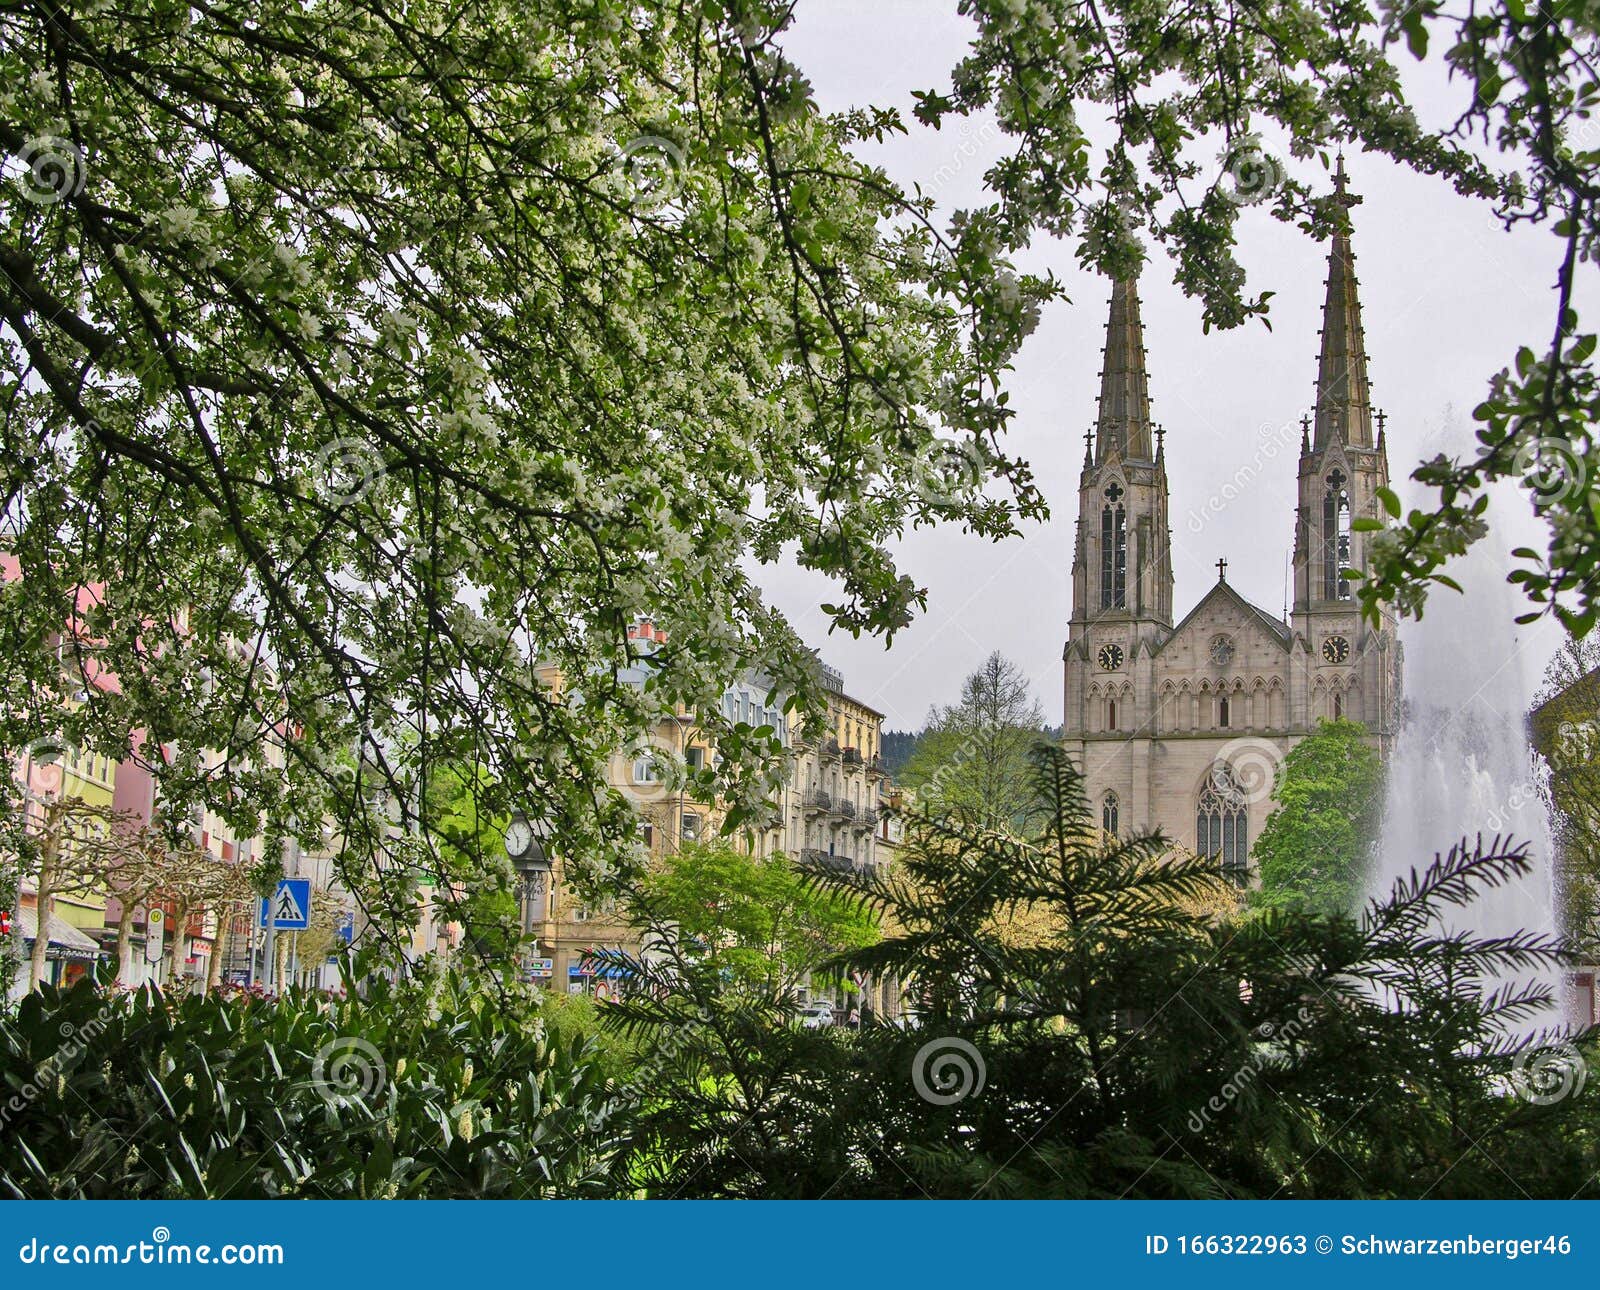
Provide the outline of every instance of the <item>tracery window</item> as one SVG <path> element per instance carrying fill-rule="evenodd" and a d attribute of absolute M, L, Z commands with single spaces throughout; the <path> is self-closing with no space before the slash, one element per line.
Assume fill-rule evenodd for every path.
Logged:
<path fill-rule="evenodd" d="M 1329 475 L 1323 505 L 1322 538 L 1322 576 L 1323 598 L 1330 600 L 1349 600 L 1352 594 L 1351 582 L 1342 576 L 1343 571 L 1351 567 L 1351 538 L 1349 497 L 1344 488 L 1346 478 L 1340 470 L 1336 469 Z"/>
<path fill-rule="evenodd" d="M 1101 609 L 1121 609 L 1126 607 L 1126 562 L 1127 558 L 1126 513 L 1121 501 L 1125 491 L 1114 481 L 1105 491 L 1106 503 L 1102 509 L 1101 539 Z"/>
<path fill-rule="evenodd" d="M 1249 844 L 1246 802 L 1231 769 L 1225 763 L 1218 763 L 1212 770 L 1198 799 L 1196 810 L 1196 853 L 1202 856 L 1221 859 L 1224 868 L 1233 881 L 1241 885 L 1247 881 Z"/>

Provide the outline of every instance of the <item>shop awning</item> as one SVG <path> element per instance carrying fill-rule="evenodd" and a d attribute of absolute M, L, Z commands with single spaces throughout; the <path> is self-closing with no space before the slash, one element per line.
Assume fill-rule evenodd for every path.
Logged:
<path fill-rule="evenodd" d="M 49 960 L 96 962 L 102 954 L 99 945 L 84 932 L 52 913 L 47 916 L 46 925 L 48 941 L 46 956 Z M 18 911 L 18 922 L 22 937 L 31 943 L 37 936 L 36 910 L 21 907 Z"/>

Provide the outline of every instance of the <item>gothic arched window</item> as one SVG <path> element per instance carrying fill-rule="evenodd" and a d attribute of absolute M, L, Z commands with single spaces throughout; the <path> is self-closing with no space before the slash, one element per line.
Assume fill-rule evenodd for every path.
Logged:
<path fill-rule="evenodd" d="M 1102 511 L 1100 554 L 1101 558 L 1101 609 L 1126 608 L 1126 513 L 1121 501 L 1125 491 L 1114 481 L 1105 491 L 1106 502 Z"/>
<path fill-rule="evenodd" d="M 1119 832 L 1119 803 L 1115 792 L 1106 793 L 1102 807 L 1102 828 L 1105 833 L 1116 837 Z"/>
<path fill-rule="evenodd" d="M 1107 731 L 1115 731 L 1117 728 L 1116 702 L 1115 699 L 1108 700 L 1107 715 Z"/>
<path fill-rule="evenodd" d="M 1246 804 L 1232 771 L 1226 764 L 1218 763 L 1212 770 L 1196 805 L 1196 852 L 1201 856 L 1220 859 L 1230 878 L 1241 885 L 1247 880 L 1249 843 Z"/>
<path fill-rule="evenodd" d="M 1351 598 L 1351 584 L 1341 573 L 1351 567 L 1351 539 L 1349 498 L 1344 486 L 1347 478 L 1336 468 L 1328 477 L 1323 506 L 1322 537 L 1322 572 L 1323 598 L 1329 600 L 1347 600 Z"/>
<path fill-rule="evenodd" d="M 1226 729 L 1230 727 L 1230 700 L 1226 697 L 1220 697 L 1218 708 L 1218 720 L 1219 728 Z"/>

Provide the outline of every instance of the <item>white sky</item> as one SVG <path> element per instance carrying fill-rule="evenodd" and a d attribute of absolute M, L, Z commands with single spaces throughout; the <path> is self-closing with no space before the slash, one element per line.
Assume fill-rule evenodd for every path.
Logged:
<path fill-rule="evenodd" d="M 1020 353 L 1012 385 L 1016 418 L 1007 449 L 1030 460 L 1053 517 L 998 546 L 948 528 L 911 534 L 896 547 L 904 569 L 929 591 L 929 610 L 886 651 L 880 642 L 826 634 L 824 580 L 792 567 L 764 568 L 757 574 L 773 601 L 845 677 L 850 693 L 884 711 L 888 728 L 920 728 L 930 703 L 951 701 L 964 675 L 996 648 L 1023 666 L 1052 724 L 1061 720 L 1060 658 L 1070 606 L 1070 564 L 1084 432 L 1094 419 L 1109 282 L 1080 270 L 1065 243 L 1045 241 L 1032 250 L 1023 267 L 1054 270 L 1070 300 L 1052 304 Z M 1166 428 L 1177 617 L 1181 618 L 1215 581 L 1217 557 L 1227 557 L 1229 581 L 1273 614 L 1283 606 L 1285 553 L 1291 548 L 1299 417 L 1313 397 L 1327 249 L 1258 208 L 1246 211 L 1240 226 L 1241 255 L 1252 290 L 1274 290 L 1271 332 L 1257 324 L 1227 333 L 1202 334 L 1199 306 L 1173 286 L 1171 263 L 1159 249 L 1140 281 L 1154 415 Z M 1553 324 L 1554 239 L 1543 233 L 1504 234 L 1484 206 L 1457 197 L 1446 184 L 1373 156 L 1347 155 L 1353 190 L 1365 199 L 1355 211 L 1354 241 L 1375 405 L 1387 411 L 1390 468 L 1403 498 L 1422 500 L 1407 478 L 1417 462 L 1434 451 L 1452 405 L 1460 441 L 1491 374 L 1510 362 L 1518 345 L 1543 339 Z M 912 134 L 864 152 L 903 184 L 921 181 L 947 211 L 984 202 L 982 173 L 1006 143 L 981 123 L 933 132 L 911 120 L 912 89 L 942 87 L 966 47 L 967 25 L 944 0 L 804 0 L 785 43 L 827 112 L 868 103 L 901 107 Z M 1443 118 L 1461 91 L 1420 79 L 1414 93 L 1426 119 Z M 1252 459 L 1261 473 L 1241 496 L 1207 515 L 1207 503 Z M 1518 503 L 1505 526 L 1542 549 L 1541 533 Z M 1324 173 L 1316 162 L 1297 172 L 1310 180 Z M 1529 648 L 1536 672 L 1547 653 Z"/>

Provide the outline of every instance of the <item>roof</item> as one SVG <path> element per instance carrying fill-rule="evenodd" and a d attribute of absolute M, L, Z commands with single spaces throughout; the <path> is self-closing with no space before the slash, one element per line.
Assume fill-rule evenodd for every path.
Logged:
<path fill-rule="evenodd" d="M 95 961 L 100 957 L 100 947 L 97 942 L 53 913 L 48 913 L 46 921 L 49 949 L 47 958 Z M 18 923 L 23 939 L 32 941 L 37 938 L 36 910 L 22 907 L 18 912 Z"/>
<path fill-rule="evenodd" d="M 1103 462 L 1114 449 L 1125 459 L 1148 460 L 1152 459 L 1150 405 L 1139 298 L 1135 279 L 1118 277 L 1113 283 L 1108 316 L 1097 420 L 1096 462 Z"/>
<path fill-rule="evenodd" d="M 1289 626 L 1248 601 L 1224 580 L 1219 580 L 1205 596 L 1194 606 L 1157 650 L 1158 654 L 1180 636 L 1187 626 L 1217 594 L 1223 594 L 1252 617 L 1281 645 L 1287 650 L 1293 639 L 1293 633 Z"/>
<path fill-rule="evenodd" d="M 849 703 L 866 712 L 881 719 L 885 714 L 879 710 L 847 693 L 839 691 L 836 696 L 842 700 Z"/>
<path fill-rule="evenodd" d="M 1372 413 L 1366 363 L 1365 344 L 1349 228 L 1349 210 L 1362 199 L 1347 192 L 1347 178 L 1341 154 L 1336 170 L 1334 203 L 1344 210 L 1344 225 L 1335 232 L 1330 249 L 1315 405 L 1315 446 L 1320 449 L 1336 441 L 1358 449 L 1372 447 Z"/>

